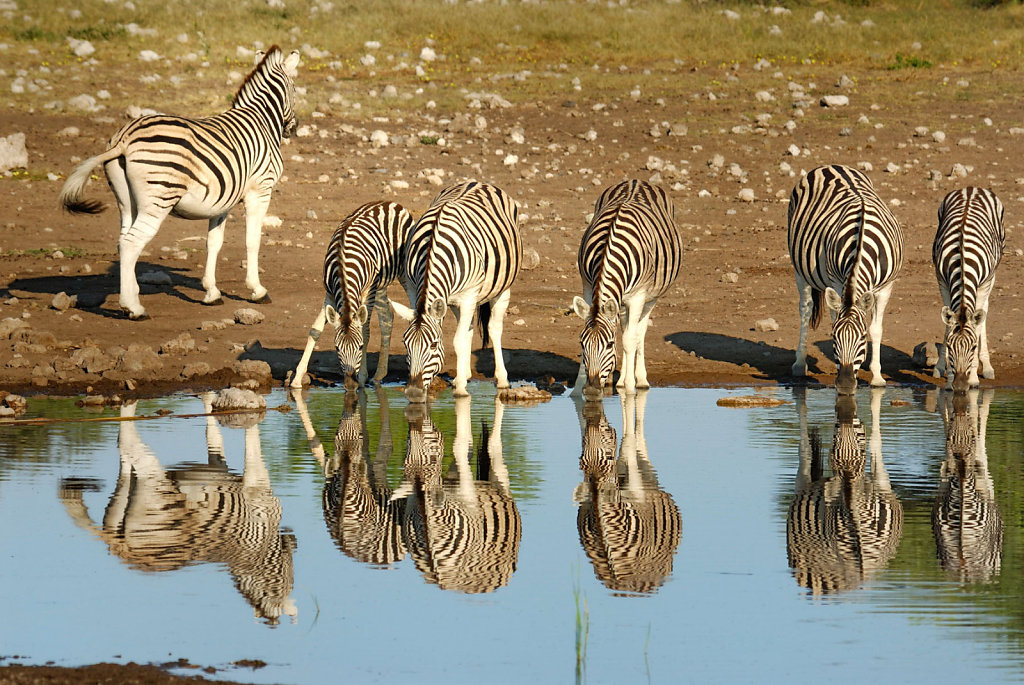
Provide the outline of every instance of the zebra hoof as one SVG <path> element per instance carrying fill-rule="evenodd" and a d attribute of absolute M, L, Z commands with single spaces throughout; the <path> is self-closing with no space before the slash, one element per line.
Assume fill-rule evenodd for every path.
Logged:
<path fill-rule="evenodd" d="M 134 321 L 142 321 L 147 320 L 151 318 L 149 314 L 145 312 L 139 313 L 141 314 L 136 314 L 129 312 L 128 315 L 129 320 Z"/>
<path fill-rule="evenodd" d="M 203 306 L 219 306 L 224 304 L 223 298 L 218 296 L 218 297 L 210 301 L 203 301 Z"/>
<path fill-rule="evenodd" d="M 272 299 L 268 293 L 259 298 L 251 299 L 250 301 L 255 304 L 272 304 Z"/>

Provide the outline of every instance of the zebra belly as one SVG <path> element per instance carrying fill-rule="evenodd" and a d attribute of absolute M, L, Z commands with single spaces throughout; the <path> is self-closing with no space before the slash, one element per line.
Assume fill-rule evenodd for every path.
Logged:
<path fill-rule="evenodd" d="M 208 219 L 225 214 L 238 203 L 240 198 L 235 197 L 223 198 L 210 197 L 209 190 L 201 186 L 193 186 L 180 198 L 170 212 L 175 216 L 186 219 Z"/>

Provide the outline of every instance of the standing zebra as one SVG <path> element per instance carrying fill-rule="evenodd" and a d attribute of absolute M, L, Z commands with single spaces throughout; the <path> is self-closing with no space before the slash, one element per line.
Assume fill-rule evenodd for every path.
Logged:
<path fill-rule="evenodd" d="M 300 59 L 297 50 L 285 57 L 276 45 L 266 53 L 257 53 L 258 64 L 242 83 L 229 110 L 212 117 L 193 119 L 164 115 L 143 116 L 127 124 L 113 136 L 106 151 L 84 161 L 68 178 L 60 194 L 60 202 L 69 212 L 96 214 L 106 208 L 101 202 L 81 197 L 93 167 L 102 163 L 121 215 L 121 229 L 118 248 L 120 261 L 120 306 L 127 310 L 131 319 L 143 319 L 147 314 L 139 299 L 139 287 L 134 273 L 137 260 L 168 214 L 187 219 L 209 219 L 207 263 L 203 277 L 204 304 L 220 304 L 222 295 L 216 286 L 216 261 L 224 239 L 224 223 L 231 208 L 244 201 L 246 216 L 246 287 L 251 290 L 250 299 L 256 302 L 270 301 L 258 275 L 258 256 L 263 222 L 274 186 L 282 173 L 281 141 L 296 129 L 292 77 Z"/>
<path fill-rule="evenodd" d="M 932 514 L 932 526 L 940 563 L 947 572 L 961 582 L 990 582 L 1000 573 L 1004 524 L 995 495 L 993 479 L 988 469 L 985 439 L 989 407 L 994 390 L 985 390 L 979 407 L 977 389 L 964 393 L 944 394 L 943 416 L 946 427 L 946 458 L 940 466 L 940 482 Z"/>
<path fill-rule="evenodd" d="M 989 354 L 986 325 L 989 298 L 994 285 L 995 273 L 1001 259 L 1005 241 L 1003 222 L 1004 208 L 997 196 L 989 189 L 967 187 L 950 193 L 943 199 L 938 212 L 939 223 L 932 252 L 934 266 L 944 306 L 941 313 L 945 329 L 945 345 L 934 371 L 934 377 L 948 376 L 947 388 L 960 392 L 979 385 L 978 368 L 980 359 L 983 377 L 990 379 L 995 377 Z"/>
<path fill-rule="evenodd" d="M 301 387 L 310 358 L 326 322 L 330 321 L 335 328 L 335 345 L 346 388 L 351 389 L 365 385 L 368 375 L 366 353 L 369 340 L 369 326 L 374 307 L 377 307 L 381 341 L 374 381 L 381 381 L 387 375 L 393 314 L 387 302 L 387 286 L 403 273 L 405 240 L 413 223 L 412 217 L 404 207 L 394 202 L 372 202 L 362 206 L 344 219 L 335 231 L 328 246 L 324 262 L 323 279 L 326 295 L 323 305 L 310 331 L 302 357 L 293 375 L 291 387 Z"/>
<path fill-rule="evenodd" d="M 644 351 L 645 337 L 651 311 L 660 296 L 664 294 L 679 272 L 682 254 L 682 243 L 673 221 L 674 207 L 663 190 L 644 181 L 630 180 L 606 188 L 597 199 L 593 217 L 582 238 L 578 253 L 578 266 L 583 284 L 583 297 L 574 297 L 573 309 L 585 322 L 580 335 L 582 358 L 573 392 L 574 396 L 582 393 L 587 400 L 598 400 L 615 367 L 615 325 L 618 318 L 622 331 L 623 361 L 618 386 L 629 393 L 648 386 Z"/>
<path fill-rule="evenodd" d="M 444 348 L 441 338 L 441 327 L 449 305 L 456 311 L 457 325 L 453 343 L 456 354 L 455 396 L 469 396 L 466 387 L 469 378 L 473 320 L 478 307 L 485 346 L 489 337 L 493 345 L 497 388 L 510 387 L 501 346 L 503 321 L 510 297 L 510 288 L 520 269 L 522 246 L 518 225 L 518 209 L 511 197 L 495 186 L 478 182 L 465 182 L 442 190 L 417 222 L 408 237 L 406 251 L 406 286 L 411 308 L 392 301 L 394 311 L 411 325 L 404 335 L 410 374 L 405 393 L 410 402 L 425 402 L 431 381 L 444 365 Z"/>
<path fill-rule="evenodd" d="M 795 272 L 799 296 L 800 330 L 793 376 L 806 375 L 806 346 L 808 325 L 815 329 L 821 319 L 823 300 L 832 312 L 833 323 L 832 338 L 838 373 L 835 385 L 839 394 L 853 394 L 857 384 L 857 372 L 866 358 L 868 337 L 872 343 L 871 386 L 885 386 L 881 371 L 880 350 L 884 312 L 902 263 L 903 233 L 898 223 L 862 172 L 840 165 L 815 168 L 803 178 L 792 193 L 788 211 L 788 245 Z"/>

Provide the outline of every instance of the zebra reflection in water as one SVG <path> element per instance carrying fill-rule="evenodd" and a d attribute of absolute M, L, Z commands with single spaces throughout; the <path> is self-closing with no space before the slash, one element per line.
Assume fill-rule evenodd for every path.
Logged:
<path fill-rule="evenodd" d="M 580 466 L 584 479 L 574 492 L 574 500 L 578 503 L 577 524 L 581 545 L 591 561 L 597 578 L 608 588 L 619 593 L 654 593 L 671 574 L 674 555 L 680 542 L 682 525 L 680 513 L 670 494 L 661 489 L 654 469 L 649 460 L 644 434 L 644 416 L 648 390 L 639 390 L 635 395 L 620 395 L 623 417 L 623 437 L 617 454 L 616 434 L 606 418 L 602 402 L 576 402 L 582 437 Z"/>
<path fill-rule="evenodd" d="M 417 568 L 427 581 L 444 589 L 470 593 L 490 592 L 507 584 L 516 568 L 522 526 L 519 512 L 510 492 L 508 472 L 503 459 L 501 428 L 504 405 L 496 398 L 493 426 L 490 432 L 484 423 L 477 459 L 477 473 L 474 477 L 469 455 L 472 441 L 470 397 L 455 398 L 456 431 L 452 448 L 456 473 L 450 477 L 444 465 L 444 437 L 435 426 L 426 405 L 409 404 L 405 412 L 409 429 L 403 480 L 391 499 L 402 506 L 402 528 L 404 542 Z"/>
<path fill-rule="evenodd" d="M 170 571 L 200 562 L 225 564 L 237 589 L 254 609 L 255 615 L 274 626 L 283 614 L 294 618 L 298 611 L 290 595 L 293 585 L 293 553 L 297 544 L 292 532 L 281 532 L 281 502 L 273 493 L 262 455 L 258 424 L 264 416 L 251 414 L 207 417 L 206 437 L 208 456 L 207 464 L 189 463 L 165 469 L 139 435 L 135 420 L 136 403 L 122 405 L 118 437 L 120 472 L 100 527 L 91 517 L 82 497 L 83 490 L 99 490 L 99 484 L 91 480 L 66 479 L 61 482 L 59 496 L 73 522 L 106 543 L 111 553 L 135 569 L 149 572 Z M 230 472 L 225 461 L 222 436 L 218 422 L 245 429 L 244 470 L 241 476 Z M 207 393 L 203 399 L 206 412 L 211 413 L 213 393 Z"/>
<path fill-rule="evenodd" d="M 879 417 L 883 388 L 871 390 L 870 475 L 866 474 L 867 467 L 865 429 L 856 414 L 856 400 L 850 395 L 838 395 L 832 446 L 829 458 L 831 477 L 824 476 L 820 439 L 817 428 L 808 429 L 805 390 L 795 387 L 801 433 L 800 465 L 796 481 L 796 494 L 790 507 L 787 522 L 787 547 L 789 562 L 798 583 L 815 594 L 827 594 L 856 588 L 877 569 L 884 568 L 896 553 L 902 533 L 903 508 L 891 487 L 882 457 Z"/>
<path fill-rule="evenodd" d="M 324 473 L 323 514 L 328 531 L 341 551 L 355 560 L 380 567 L 392 567 L 406 557 L 406 549 L 401 534 L 401 502 L 392 501 L 392 490 L 387 486 L 386 469 L 393 450 L 387 392 L 378 386 L 375 390 L 379 406 L 380 432 L 375 456 L 370 458 L 366 398 L 365 392 L 346 392 L 343 412 L 339 420 L 335 434 L 335 449 L 332 457 L 327 457 L 311 423 L 301 391 L 293 389 L 292 394 L 305 429 L 311 450 Z"/>
<path fill-rule="evenodd" d="M 946 457 L 940 468 L 941 479 L 932 516 L 932 524 L 940 563 L 949 574 L 962 582 L 991 582 L 1000 572 L 1004 523 L 995 498 L 993 482 L 988 470 L 985 440 L 988 413 L 993 391 L 987 390 L 981 393 L 981 403 L 979 408 L 979 391 L 975 389 L 966 394 L 943 393 L 943 415 L 946 432 Z"/>

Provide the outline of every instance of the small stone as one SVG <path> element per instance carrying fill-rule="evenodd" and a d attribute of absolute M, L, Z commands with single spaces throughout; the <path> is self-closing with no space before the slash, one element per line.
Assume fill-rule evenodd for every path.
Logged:
<path fill-rule="evenodd" d="M 745 188 L 740 190 L 737 196 L 739 200 L 746 202 L 753 202 L 755 199 L 755 194 L 752 188 Z"/>
<path fill-rule="evenodd" d="M 233 313 L 234 321 L 239 324 L 244 325 L 255 325 L 263 322 L 265 316 L 260 312 L 251 308 L 240 308 Z"/>
<path fill-rule="evenodd" d="M 849 105 L 849 97 L 845 95 L 826 95 L 821 98 L 820 103 L 821 107 L 840 107 Z"/>
<path fill-rule="evenodd" d="M 754 325 L 755 330 L 761 332 L 771 332 L 779 330 L 779 326 L 774 318 L 765 318 L 767 319 L 758 320 Z"/>
<path fill-rule="evenodd" d="M 162 344 L 160 348 L 160 354 L 164 355 L 171 354 L 186 354 L 195 349 L 195 341 L 189 333 L 185 332 L 175 338 L 167 341 Z"/>
<path fill-rule="evenodd" d="M 936 143 L 942 144 L 941 143 L 945 142 L 946 138 L 946 134 L 942 131 L 934 131 L 932 134 L 932 140 Z"/>
<path fill-rule="evenodd" d="M 67 310 L 76 306 L 77 300 L 77 296 L 69 296 L 63 291 L 54 296 L 54 297 L 51 301 L 51 306 L 52 308 L 62 312 Z"/>
<path fill-rule="evenodd" d="M 540 264 L 540 257 L 538 251 L 531 247 L 525 247 L 523 251 L 521 262 L 521 268 L 528 271 L 537 268 Z"/>
<path fill-rule="evenodd" d="M 968 175 L 967 168 L 963 164 L 959 163 L 955 163 L 952 168 L 949 174 L 949 178 L 964 178 Z"/>
<path fill-rule="evenodd" d="M 179 375 L 186 380 L 197 376 L 205 376 L 211 374 L 211 368 L 209 364 L 205 362 L 200 361 L 198 362 L 193 362 L 185 365 Z"/>
<path fill-rule="evenodd" d="M 727 283 L 737 283 L 739 278 L 737 273 L 733 272 L 727 272 L 721 276 L 720 282 Z"/>

